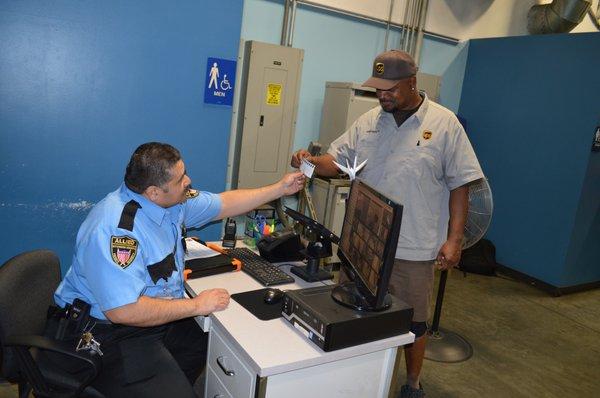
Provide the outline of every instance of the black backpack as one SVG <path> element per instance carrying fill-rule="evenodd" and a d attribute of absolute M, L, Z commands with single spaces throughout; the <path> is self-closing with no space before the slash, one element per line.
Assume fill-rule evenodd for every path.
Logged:
<path fill-rule="evenodd" d="M 496 263 L 495 252 L 496 252 L 495 247 L 492 242 L 486 239 L 482 239 L 469 248 L 462 251 L 462 254 L 458 267 L 461 271 L 490 276 L 495 275 L 498 264 Z"/>

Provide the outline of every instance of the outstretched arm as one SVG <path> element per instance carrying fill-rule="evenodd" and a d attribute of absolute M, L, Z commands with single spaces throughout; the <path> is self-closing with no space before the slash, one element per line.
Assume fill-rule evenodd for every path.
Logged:
<path fill-rule="evenodd" d="M 272 201 L 281 197 L 293 194 L 303 188 L 305 177 L 301 172 L 293 172 L 285 175 L 281 180 L 274 184 L 256 189 L 242 189 L 223 192 L 220 195 L 222 203 L 220 212 L 216 219 L 220 219 L 243 214 L 265 203 Z"/>

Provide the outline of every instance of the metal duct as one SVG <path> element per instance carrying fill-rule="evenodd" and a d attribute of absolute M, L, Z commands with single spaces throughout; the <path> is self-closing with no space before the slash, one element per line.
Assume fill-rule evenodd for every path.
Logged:
<path fill-rule="evenodd" d="M 582 21 L 588 9 L 590 8 L 592 0 L 553 0 L 552 3 L 532 6 L 527 15 L 528 21 L 528 31 L 532 34 L 565 33 L 570 31 Z"/>
<path fill-rule="evenodd" d="M 419 63 L 420 52 L 422 44 L 425 24 L 429 0 L 406 0 L 404 20 L 402 27 L 402 33 L 399 48 L 404 51 L 412 55 L 416 62 Z"/>

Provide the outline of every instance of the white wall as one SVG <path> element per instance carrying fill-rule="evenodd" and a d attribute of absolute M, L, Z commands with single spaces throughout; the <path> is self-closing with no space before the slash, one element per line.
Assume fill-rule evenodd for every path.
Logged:
<path fill-rule="evenodd" d="M 532 5 L 550 3 L 552 0 L 429 0 L 428 14 L 425 27 L 427 31 L 462 40 L 476 38 L 527 35 L 527 14 Z M 388 19 L 390 5 L 392 0 L 311 0 L 314 2 L 382 19 Z M 392 21 L 399 24 L 403 22 L 405 10 L 406 0 L 395 0 L 392 15 Z M 572 32 L 595 32 L 597 30 L 588 13 L 580 24 Z M 596 10 L 599 0 L 593 0 L 592 10 Z"/>
<path fill-rule="evenodd" d="M 523 35 L 527 35 L 527 14 L 532 5 L 549 3 L 552 1 L 515 0 L 430 0 L 426 29 L 463 40 L 476 38 L 499 37 Z M 596 28 L 588 14 L 581 23 L 572 32 L 596 32 Z M 594 0 L 593 8 L 595 11 L 598 0 Z"/>

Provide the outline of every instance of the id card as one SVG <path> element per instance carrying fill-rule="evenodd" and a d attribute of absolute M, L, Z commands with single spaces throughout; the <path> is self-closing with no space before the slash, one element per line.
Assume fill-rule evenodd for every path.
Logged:
<path fill-rule="evenodd" d="M 305 159 L 307 158 L 303 158 L 299 168 L 302 173 L 308 178 L 312 178 L 313 173 L 316 166 L 310 162 Z"/>

